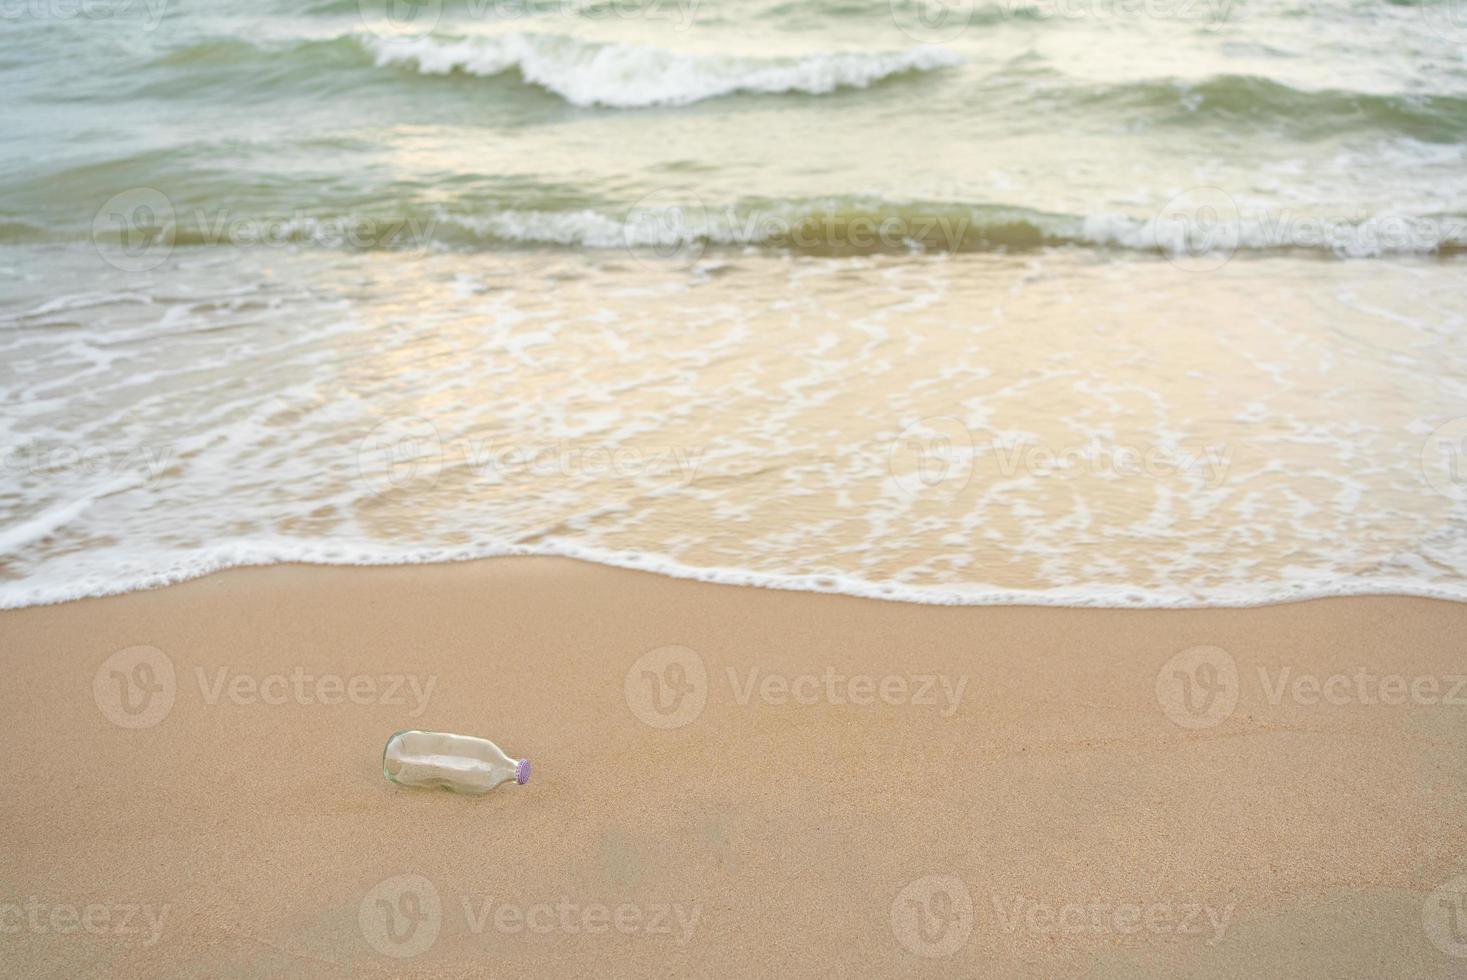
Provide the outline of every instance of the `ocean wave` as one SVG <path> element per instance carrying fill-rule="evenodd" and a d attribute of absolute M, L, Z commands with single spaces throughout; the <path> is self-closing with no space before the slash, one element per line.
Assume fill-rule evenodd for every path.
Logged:
<path fill-rule="evenodd" d="M 911 252 L 1019 252 L 1047 247 L 1082 246 L 1173 256 L 1298 252 L 1338 258 L 1364 258 L 1391 255 L 1448 255 L 1467 251 L 1467 216 L 1382 214 L 1346 219 L 1282 210 L 1249 211 L 1215 188 L 1179 194 L 1170 205 L 1149 216 L 1119 214 L 1069 215 L 1001 205 L 884 202 L 865 199 L 749 204 L 720 208 L 684 201 L 639 205 L 621 214 L 589 209 L 555 212 L 506 209 L 490 213 L 436 215 L 435 238 L 451 245 L 524 244 L 600 249 L 633 247 L 671 253 L 701 247 L 744 247 L 820 255 L 854 255 Z"/>
<path fill-rule="evenodd" d="M 0 609 L 24 608 L 154 589 L 233 569 L 298 564 L 332 567 L 359 567 L 431 564 L 514 557 L 562 558 L 713 584 L 841 595 L 926 605 L 967 606 L 1010 605 L 1082 608 L 1178 609 L 1251 607 L 1326 598 L 1378 595 L 1405 596 L 1467 602 L 1467 587 L 1420 577 L 1361 576 L 1323 570 L 1307 577 L 1209 587 L 1149 587 L 1100 583 L 1039 588 L 1015 588 L 978 582 L 947 585 L 916 585 L 852 575 L 775 573 L 734 566 L 705 567 L 689 565 L 663 555 L 612 550 L 559 539 L 538 544 L 484 543 L 454 547 L 415 547 L 367 543 L 237 540 L 170 555 L 138 556 L 105 575 L 72 574 L 59 578 L 30 578 L 0 583 Z"/>
<path fill-rule="evenodd" d="M 789 26 L 828 26 L 831 21 L 867 20 L 887 25 L 897 16 L 905 22 L 932 15 L 921 0 L 746 0 L 735 9 L 722 9 L 688 0 L 437 0 L 436 6 L 444 16 L 486 21 L 507 21 L 520 18 L 557 16 L 588 21 L 634 17 L 680 22 L 695 19 L 700 23 L 728 23 L 743 19 Z M 957 12 L 966 26 L 995 25 L 1011 21 L 1037 21 L 1049 18 L 1038 0 L 999 0 L 970 4 Z M 392 15 L 391 0 L 314 0 L 297 9 L 307 16 L 357 16 L 384 19 Z"/>
<path fill-rule="evenodd" d="M 306 247 L 340 251 L 485 250 L 543 247 L 596 250 L 629 249 L 684 256 L 703 249 L 745 249 L 822 256 L 928 253 L 1022 252 L 1045 248 L 1076 247 L 1186 257 L 1290 253 L 1352 259 L 1392 256 L 1449 256 L 1467 252 L 1467 215 L 1386 212 L 1342 217 L 1286 208 L 1241 206 L 1220 188 L 1198 188 L 1181 193 L 1151 214 L 1063 214 L 1010 205 L 943 202 L 897 202 L 865 197 L 740 202 L 723 206 L 706 205 L 694 196 L 653 195 L 638 204 L 543 208 L 477 204 L 452 205 L 399 203 L 389 211 L 324 214 L 299 209 L 273 216 L 223 215 L 182 207 L 153 227 L 128 229 L 129 240 L 145 240 L 149 247 Z M 121 233 L 102 230 L 94 238 L 101 247 L 127 244 Z M 55 240 L 71 240 L 75 235 L 54 234 Z"/>
<path fill-rule="evenodd" d="M 610 253 L 602 262 L 561 254 L 369 256 L 194 253 L 143 277 L 61 249 L 4 258 L 22 284 L 6 356 L 16 364 L 17 402 L 40 406 L 5 422 L 13 492 L 0 509 L 0 607 L 159 585 L 236 565 L 299 561 L 341 564 L 437 561 L 501 554 L 557 554 L 691 578 L 929 602 L 1023 601 L 1103 605 L 1218 605 L 1357 590 L 1467 597 L 1462 503 L 1452 498 L 1448 460 L 1427 452 L 1462 401 L 1458 270 L 1277 260 L 1268 267 L 1180 277 L 1154 264 L 1049 253 L 1012 261 L 796 261 L 740 254 L 687 272 Z M 1364 360 L 1378 376 L 1345 407 L 1332 364 Z M 1244 387 L 1216 384 L 1204 366 L 1220 360 L 1244 364 Z M 688 536 L 690 518 L 722 532 Z M 65 402 L 73 391 L 94 392 L 85 406 Z M 1005 364 L 1027 363 L 1022 385 Z"/>
<path fill-rule="evenodd" d="M 1078 108 L 1121 110 L 1145 119 L 1181 125 L 1276 126 L 1302 138 L 1319 138 L 1369 128 L 1436 143 L 1454 141 L 1467 135 L 1467 97 L 1451 93 L 1387 93 L 1334 89 L 1299 89 L 1268 78 L 1251 75 L 1218 75 L 1199 80 L 1151 79 L 1081 89 L 1067 83 L 1059 92 Z"/>
<path fill-rule="evenodd" d="M 545 91 L 573 106 L 625 109 L 685 105 L 736 94 L 821 96 L 845 89 L 864 89 L 902 76 L 935 72 L 964 65 L 965 57 L 940 45 L 865 51 L 816 50 L 783 57 L 698 53 L 595 40 L 550 32 L 512 31 L 480 36 L 381 37 L 365 32 L 292 40 L 200 39 L 154 56 L 132 80 L 114 87 L 111 97 L 206 99 L 228 91 L 232 100 L 277 98 L 282 92 L 359 93 L 364 84 L 428 83 L 446 76 L 503 80 Z M 1090 123 L 1114 118 L 1134 127 L 1174 127 L 1204 130 L 1261 130 L 1307 141 L 1371 131 L 1439 145 L 1467 140 L 1467 94 L 1446 86 L 1436 91 L 1378 91 L 1350 88 L 1304 88 L 1256 74 L 1222 74 L 1198 78 L 1163 76 L 1104 83 L 1072 76 L 1030 51 L 983 78 L 961 77 L 971 99 L 1001 98 L 1005 110 L 1062 116 Z M 1025 74 L 1026 84 L 1015 90 L 1015 72 Z"/>
<path fill-rule="evenodd" d="M 951 67 L 962 62 L 960 56 L 944 48 L 927 47 L 877 52 L 819 52 L 786 59 L 684 54 L 651 47 L 593 42 L 562 35 L 519 32 L 471 39 L 363 37 L 361 42 L 375 55 L 377 66 L 408 65 L 429 76 L 458 72 L 485 77 L 516 71 L 527 83 L 544 88 L 576 106 L 624 108 L 683 105 L 737 93 L 771 94 L 794 93 L 824 95 L 842 88 L 864 88 L 890 77 Z"/>

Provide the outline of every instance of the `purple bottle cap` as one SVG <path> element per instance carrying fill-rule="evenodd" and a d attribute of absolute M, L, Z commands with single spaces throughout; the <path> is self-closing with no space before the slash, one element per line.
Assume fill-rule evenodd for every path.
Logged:
<path fill-rule="evenodd" d="M 530 775 L 530 762 L 526 758 L 518 761 L 516 769 L 516 781 L 517 785 L 523 785 L 528 782 Z"/>

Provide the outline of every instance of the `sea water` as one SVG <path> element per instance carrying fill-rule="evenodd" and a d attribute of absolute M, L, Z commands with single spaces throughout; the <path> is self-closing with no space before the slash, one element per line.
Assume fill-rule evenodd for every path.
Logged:
<path fill-rule="evenodd" d="M 934 602 L 1189 606 L 1368 592 L 1467 597 L 1467 26 L 1453 2 L 894 3 L 831 0 L 671 3 L 534 2 L 117 4 L 13 4 L 0 15 L 0 77 L 6 92 L 0 173 L 0 606 L 138 589 L 244 564 L 417 562 L 509 554 L 563 555 L 696 578 Z"/>

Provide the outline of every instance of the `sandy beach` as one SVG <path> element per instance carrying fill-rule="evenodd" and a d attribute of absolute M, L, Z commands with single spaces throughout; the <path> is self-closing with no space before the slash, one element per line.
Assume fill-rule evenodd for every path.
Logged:
<path fill-rule="evenodd" d="M 261 0 L 10 0 L 0 10 L 0 717 L 9 764 L 0 804 L 0 980 L 181 980 L 569 977 L 1467 980 L 1467 0 L 1308 4 L 1300 0 Z M 458 780 L 480 797 L 403 785 Z"/>
<path fill-rule="evenodd" d="M 515 558 L 426 567 L 242 569 L 158 590 L 0 613 L 4 743 L 17 751 L 0 808 L 0 973 L 33 978 L 319 976 L 833 975 L 1467 977 L 1467 939 L 1460 920 L 1467 850 L 1467 694 L 1461 650 L 1467 607 L 1425 599 L 1350 598 L 1242 609 L 1159 611 L 938 607 L 697 583 L 559 559 Z M 477 798 L 394 787 L 381 776 L 381 743 L 405 726 L 483 734 L 534 765 L 532 781 Z"/>

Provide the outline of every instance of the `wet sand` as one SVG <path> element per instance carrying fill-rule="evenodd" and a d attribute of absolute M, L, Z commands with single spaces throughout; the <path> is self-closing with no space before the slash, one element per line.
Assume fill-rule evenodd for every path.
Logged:
<path fill-rule="evenodd" d="M 1166 611 L 935 607 L 697 583 L 559 559 L 508 558 L 444 566 L 239 569 L 155 591 L 0 613 L 0 643 L 8 669 L 0 720 L 12 756 L 0 810 L 0 973 L 37 978 L 333 976 L 832 975 L 1467 977 L 1467 606 L 1415 598 L 1349 598 L 1245 609 Z M 535 766 L 531 783 L 475 799 L 394 787 L 381 777 L 381 743 L 404 726 L 484 734 Z"/>

